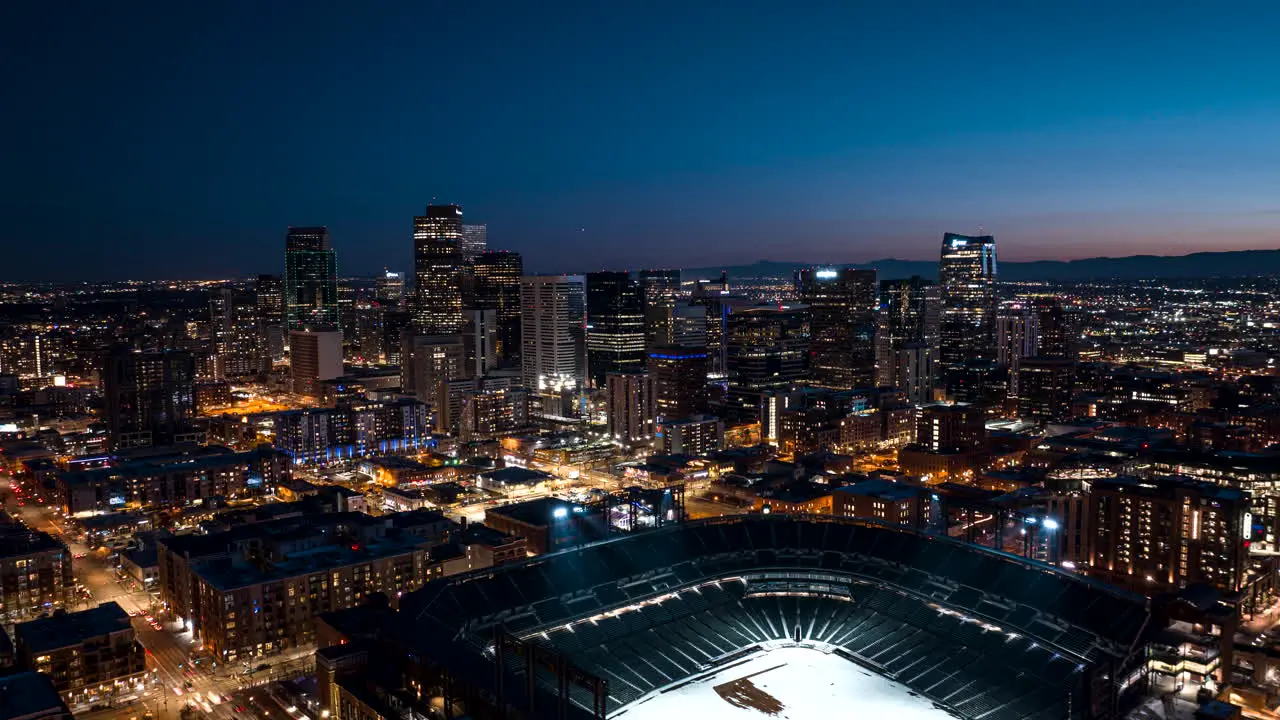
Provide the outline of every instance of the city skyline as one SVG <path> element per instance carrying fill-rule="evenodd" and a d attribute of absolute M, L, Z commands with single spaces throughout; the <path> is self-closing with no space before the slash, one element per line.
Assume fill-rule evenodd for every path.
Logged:
<path fill-rule="evenodd" d="M 410 266 L 405 220 L 429 202 L 456 202 L 493 231 L 493 248 L 521 252 L 535 271 L 742 263 L 781 255 L 832 263 L 929 258 L 939 231 L 1001 236 L 1009 260 L 1276 247 L 1280 224 L 1267 188 L 1276 185 L 1273 128 L 1280 105 L 1263 91 L 1277 68 L 1259 16 L 1247 25 L 1194 7 L 1147 12 L 1140 3 L 1100 13 L 1015 5 L 913 12 L 911 8 L 828 5 L 782 16 L 748 5 L 728 14 L 690 7 L 630 8 L 561 6 L 557 12 L 392 6 L 358 12 L 334 4 L 304 15 L 237 4 L 160 14 L 93 6 L 68 18 L 32 5 L 14 16 L 5 44 L 25 74 L 14 79 L 2 200 L 13 249 L 2 279 L 103 279 L 246 275 L 277 271 L 272 245 L 285 225 L 326 224 L 353 275 Z M 423 24 L 449 27 L 427 51 L 411 38 Z M 327 41 L 324 54 L 311 51 L 315 37 Z M 443 102 L 457 112 L 429 112 Z"/>

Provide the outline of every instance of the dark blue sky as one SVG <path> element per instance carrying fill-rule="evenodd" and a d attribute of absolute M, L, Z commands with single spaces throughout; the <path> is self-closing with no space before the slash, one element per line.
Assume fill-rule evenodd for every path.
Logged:
<path fill-rule="evenodd" d="M 410 218 L 433 198 L 461 203 L 468 219 L 489 222 L 491 246 L 519 250 L 533 269 L 727 264 L 761 259 L 832 261 L 935 257 L 942 231 L 993 231 L 1005 260 L 1280 246 L 1280 55 L 1275 45 L 1280 9 L 1273 3 L 1213 5 L 1199 2 L 660 2 L 228 2 L 201 3 L 8 3 L 0 13 L 0 71 L 3 75 L 0 279 L 222 276 L 280 270 L 283 229 L 290 224 L 329 224 L 344 274 L 410 268 Z"/>

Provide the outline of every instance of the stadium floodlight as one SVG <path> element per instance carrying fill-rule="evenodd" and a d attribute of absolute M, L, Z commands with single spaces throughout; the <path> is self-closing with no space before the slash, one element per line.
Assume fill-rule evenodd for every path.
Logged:
<path fill-rule="evenodd" d="M 562 519 L 568 516 L 568 512 L 567 508 L 563 507 L 558 507 L 553 510 L 553 517 L 557 519 Z"/>
<path fill-rule="evenodd" d="M 1057 530 L 1059 527 L 1059 523 L 1053 518 L 1046 517 L 1043 521 L 1042 525 L 1046 530 L 1051 531 Z"/>

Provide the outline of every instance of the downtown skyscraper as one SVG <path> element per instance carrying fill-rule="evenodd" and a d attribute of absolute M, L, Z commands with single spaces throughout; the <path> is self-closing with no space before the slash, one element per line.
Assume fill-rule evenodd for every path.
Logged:
<path fill-rule="evenodd" d="M 582 275 L 523 276 L 520 286 L 521 310 L 521 373 L 523 385 L 542 396 L 542 413 L 567 416 L 572 397 L 587 387 L 587 368 L 584 331 L 586 320 L 585 306 L 586 282 Z M 562 402 L 557 405 L 554 400 L 557 396 Z"/>
<path fill-rule="evenodd" d="M 993 236 L 969 236 L 946 232 L 943 239 L 939 271 L 941 291 L 940 360 L 945 368 L 952 369 L 974 362 L 989 362 L 995 359 L 996 302 L 995 285 L 997 273 L 996 244 Z"/>
<path fill-rule="evenodd" d="M 428 205 L 424 215 L 415 217 L 413 226 L 414 248 L 415 295 L 412 306 L 413 330 L 417 335 L 446 335 L 460 333 L 463 322 L 463 284 L 464 272 L 462 210 L 458 205 Z"/>
<path fill-rule="evenodd" d="M 463 224 L 461 228 L 462 234 L 460 248 L 464 261 L 469 263 L 473 262 L 483 253 L 487 251 L 487 224 Z"/>
<path fill-rule="evenodd" d="M 339 326 L 336 254 L 332 247 L 328 230 L 324 227 L 292 227 L 287 230 L 285 245 L 285 290 L 284 305 L 286 326 L 289 330 L 302 329 L 331 329 Z"/>
<path fill-rule="evenodd" d="M 876 368 L 876 385 L 882 387 L 897 387 L 915 404 L 924 404 L 931 401 L 936 375 L 935 366 L 938 360 L 940 287 L 916 276 L 908 279 L 885 280 L 880 283 L 880 301 L 875 342 Z"/>
<path fill-rule="evenodd" d="M 521 333 L 520 280 L 523 274 L 523 259 L 519 253 L 504 251 L 485 251 L 477 257 L 473 265 L 474 304 L 477 309 L 496 311 L 498 327 L 497 352 L 502 363 L 513 362 L 520 357 Z"/>
<path fill-rule="evenodd" d="M 874 269 L 828 268 L 807 268 L 796 271 L 795 282 L 799 300 L 809 307 L 810 355 L 809 376 L 813 385 L 840 390 L 871 386 L 875 376 L 874 340 L 875 336 L 877 295 L 876 273 Z"/>
<path fill-rule="evenodd" d="M 626 272 L 603 271 L 586 274 L 587 331 L 586 336 L 589 375 L 594 387 L 603 387 L 607 373 L 634 373 L 644 370 L 645 358 L 644 295 L 640 284 Z"/>

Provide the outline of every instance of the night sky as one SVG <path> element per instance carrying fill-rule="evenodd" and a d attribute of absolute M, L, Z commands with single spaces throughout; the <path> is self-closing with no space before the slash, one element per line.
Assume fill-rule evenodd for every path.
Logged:
<path fill-rule="evenodd" d="M 344 275 L 411 267 L 411 219 L 431 199 L 462 204 L 467 220 L 488 222 L 491 247 L 519 250 L 534 270 L 716 265 L 761 259 L 842 262 L 936 258 L 942 231 L 992 231 L 1006 260 L 1280 247 L 1280 6 L 1274 3 L 1135 2 L 622 2 L 306 2 L 11 2 L 0 11 L 0 69 L 5 97 L 0 113 L 0 279 L 205 278 L 280 271 L 286 225 L 328 224 Z"/>

